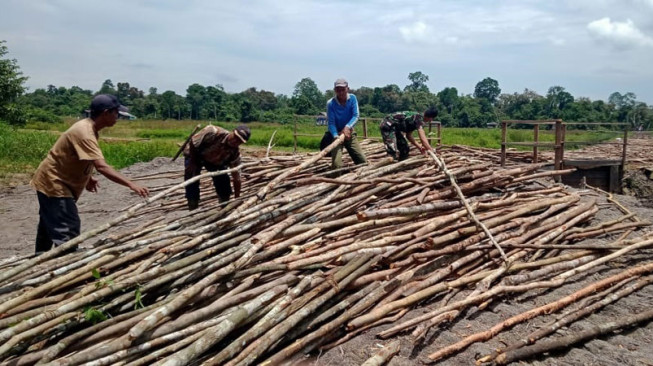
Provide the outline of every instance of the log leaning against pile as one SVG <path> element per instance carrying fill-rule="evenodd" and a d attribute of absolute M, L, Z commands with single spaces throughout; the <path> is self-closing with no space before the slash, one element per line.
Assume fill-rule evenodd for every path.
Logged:
<path fill-rule="evenodd" d="M 246 179 L 243 196 L 220 207 L 214 199 L 203 202 L 203 208 L 173 219 L 166 214 L 184 205 L 179 186 L 162 188 L 159 194 L 60 247 L 35 258 L 23 258 L 0 263 L 0 359 L 8 364 L 89 365 L 178 365 L 197 363 L 209 365 L 277 364 L 306 353 L 341 343 L 365 330 L 388 321 L 395 325 L 378 335 L 387 338 L 409 330 L 416 343 L 433 327 L 455 320 L 464 309 L 475 306 L 480 310 L 503 296 L 533 289 L 558 287 L 585 271 L 626 253 L 653 245 L 653 239 L 644 237 L 575 250 L 574 241 L 650 225 L 642 220 L 624 224 L 632 215 L 595 227 L 585 227 L 597 210 L 596 201 L 535 179 L 560 172 L 537 173 L 541 165 L 519 165 L 502 169 L 481 157 L 444 150 L 436 156 L 416 156 L 397 163 L 387 157 L 379 144 L 363 143 L 370 164 L 331 172 L 325 154 L 343 140 L 337 139 L 328 149 L 301 162 L 294 157 L 276 157 L 259 160 L 247 159 L 241 168 Z M 558 309 L 594 292 L 652 272 L 652 264 L 644 264 L 618 276 L 609 277 L 581 293 L 497 325 L 486 333 L 470 337 L 429 356 L 434 361 L 490 337 L 518 322 Z M 441 299 L 441 306 L 405 322 L 402 315 L 434 299 Z M 129 221 L 142 220 L 144 224 L 100 238 L 102 232 Z M 60 256 L 67 249 L 79 244 L 93 249 Z M 634 291 L 651 281 L 648 276 L 630 287 Z M 471 285 L 476 288 L 463 298 L 453 297 Z M 506 350 L 509 359 L 521 347 L 513 346 Z M 502 361 L 507 357 L 498 353 L 487 358 Z"/>

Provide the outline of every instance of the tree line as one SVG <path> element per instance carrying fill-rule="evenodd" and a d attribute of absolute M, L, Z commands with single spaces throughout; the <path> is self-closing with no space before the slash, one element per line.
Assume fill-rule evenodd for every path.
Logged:
<path fill-rule="evenodd" d="M 227 93 L 221 85 L 206 86 L 196 83 L 188 85 L 185 96 L 169 89 L 161 93 L 156 87 L 150 87 L 146 92 L 125 81 L 115 83 L 109 79 L 105 80 L 96 92 L 75 86 L 69 88 L 51 85 L 28 92 L 24 86 L 27 79 L 20 70 L 17 61 L 5 57 L 8 52 L 4 42 L 0 40 L 0 118 L 12 124 L 22 124 L 28 121 L 59 122 L 66 116 L 79 116 L 87 109 L 93 96 L 102 93 L 116 95 L 121 102 L 130 108 L 130 113 L 144 119 L 184 119 L 251 122 L 252 121 L 289 123 L 295 114 L 312 115 L 324 111 L 327 100 L 334 95 L 333 90 L 320 91 L 315 82 L 307 76 L 296 83 L 292 95 L 277 94 L 252 87 L 238 93 Z M 437 107 L 439 111 L 438 119 L 447 127 L 483 127 L 504 119 L 530 120 L 547 119 L 560 119 L 571 122 L 625 122 L 636 128 L 653 128 L 653 107 L 639 101 L 633 92 L 613 92 L 606 101 L 573 96 L 561 86 L 551 86 L 544 96 L 526 88 L 522 93 L 502 93 L 497 80 L 487 77 L 476 84 L 473 94 L 462 94 L 454 87 L 447 87 L 434 94 L 427 86 L 429 76 L 419 71 L 408 74 L 408 84 L 402 88 L 394 83 L 379 88 L 363 86 L 351 91 L 358 98 L 361 115 L 365 117 L 380 117 L 396 111 L 413 110 L 422 111 L 431 106 Z"/>

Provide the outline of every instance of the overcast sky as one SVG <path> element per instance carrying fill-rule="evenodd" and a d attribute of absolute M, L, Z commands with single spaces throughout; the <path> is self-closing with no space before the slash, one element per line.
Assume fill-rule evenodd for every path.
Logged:
<path fill-rule="evenodd" d="M 256 0 L 116 0 L 112 1 L 74 0 L 2 0 L 0 8 L 0 40 L 6 39 L 10 58 L 16 58 L 32 90 L 50 85 L 70 87 L 74 85 L 97 91 L 105 79 L 130 84 L 146 91 L 153 85 L 161 92 L 172 89 L 184 96 L 188 85 L 198 83 L 206 86 L 220 84 L 229 92 L 239 92 L 250 87 L 291 95 L 296 83 L 304 77 L 312 78 L 321 90 L 331 89 L 337 77 L 347 77 L 352 88 L 363 86 L 407 85 L 409 72 L 420 71 L 429 76 L 428 86 L 433 93 L 453 85 L 463 94 L 473 93 L 475 84 L 487 76 L 498 80 L 503 93 L 522 92 L 526 87 L 543 95 L 553 85 L 563 86 L 576 97 L 606 100 L 612 92 L 634 92 L 640 101 L 653 105 L 653 0 L 455 0 L 437 1 L 415 0 L 350 0 L 346 1 Z"/>

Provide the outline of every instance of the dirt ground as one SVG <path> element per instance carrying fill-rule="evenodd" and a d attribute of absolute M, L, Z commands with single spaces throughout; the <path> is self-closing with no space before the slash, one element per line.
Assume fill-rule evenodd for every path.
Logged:
<path fill-rule="evenodd" d="M 28 184 L 21 183 L 13 186 L 0 187 L 0 231 L 3 237 L 3 241 L 0 245 L 0 259 L 16 255 L 20 256 L 33 254 L 38 222 L 38 205 L 36 193 Z M 97 193 L 84 192 L 77 203 L 82 225 L 82 232 L 94 228 L 120 212 L 143 200 L 125 187 L 111 182 L 101 175 L 96 175 L 101 185 Z M 172 163 L 170 158 L 158 158 L 146 163 L 138 163 L 122 170 L 127 177 L 136 177 L 154 173 L 173 172 L 179 172 L 179 179 L 158 179 L 154 182 L 140 181 L 138 183 L 149 187 L 153 185 L 173 184 L 182 182 L 183 164 L 181 158 Z M 129 223 L 103 234 L 107 235 L 118 230 L 122 230 L 136 223 Z"/>
<path fill-rule="evenodd" d="M 653 249 L 597 269 L 556 290 L 532 292 L 521 296 L 507 297 L 493 303 L 486 309 L 478 312 L 467 311 L 450 325 L 446 325 L 437 331 L 431 330 L 424 345 L 415 348 L 411 345 L 409 333 L 398 336 L 403 345 L 400 353 L 391 360 L 390 365 L 414 365 L 426 360 L 428 354 L 474 333 L 488 329 L 498 322 L 530 309 L 560 298 L 593 282 L 598 278 L 598 273 L 616 273 L 637 263 L 653 260 Z M 523 364 L 538 365 L 653 365 L 653 322 L 577 345 L 566 350 L 530 360 Z M 22 184 L 12 187 L 0 188 L 0 232 L 4 238 L 0 244 L 0 258 L 29 255 L 33 253 L 38 214 L 38 206 L 35 192 L 27 185 Z M 91 229 L 141 200 L 126 188 L 99 177 L 101 188 L 95 195 L 85 191 L 78 203 L 83 231 Z M 347 342 L 324 353 L 306 359 L 300 364 L 319 365 L 358 365 L 379 350 L 379 346 L 389 342 L 375 338 L 375 334 L 389 327 L 384 325 L 365 332 Z M 641 290 L 566 328 L 562 328 L 556 336 L 571 334 L 581 329 L 616 318 L 649 309 L 653 304 L 653 286 L 647 286 Z M 553 316 L 546 316 L 521 324 L 485 343 L 476 343 L 454 357 L 443 360 L 440 365 L 470 365 L 477 359 L 506 344 L 514 341 L 550 321 Z M 179 173 L 178 178 L 159 179 L 154 182 L 143 181 L 146 186 L 170 185 L 181 181 L 182 162 L 171 163 L 169 158 L 158 158 L 150 162 L 137 164 L 121 171 L 130 178 L 155 173 L 172 172 Z M 632 196 L 620 195 L 616 199 L 643 220 L 653 220 L 653 210 L 650 197 L 642 200 Z M 600 209 L 594 222 L 610 220 L 623 215 L 602 196 L 591 191 L 583 191 L 584 196 L 598 198 Z M 436 297 L 428 306 L 408 313 L 403 319 L 408 319 L 419 315 L 426 309 L 436 307 L 441 299 Z M 639 177 L 641 186 L 653 187 L 652 181 Z M 461 291 L 454 300 L 466 296 L 469 291 Z M 608 236 L 600 240 L 608 243 L 617 236 Z M 123 230 L 134 222 L 117 229 Z"/>

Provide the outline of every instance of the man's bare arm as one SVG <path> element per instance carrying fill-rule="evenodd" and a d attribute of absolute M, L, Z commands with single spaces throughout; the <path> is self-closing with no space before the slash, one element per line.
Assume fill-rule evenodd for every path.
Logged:
<path fill-rule="evenodd" d="M 418 145 L 416 141 L 412 135 L 412 132 L 408 132 L 410 133 L 406 133 L 406 136 L 409 141 L 422 153 L 424 153 L 424 149 L 422 146 Z"/>
<path fill-rule="evenodd" d="M 417 131 L 418 131 L 418 135 L 422 144 L 423 148 L 424 146 L 425 151 L 431 150 L 432 149 L 425 133 L 424 129 L 420 127 Z"/>
<path fill-rule="evenodd" d="M 93 160 L 93 162 L 96 170 L 110 180 L 116 183 L 120 184 L 129 188 L 140 196 L 145 197 L 149 196 L 149 190 L 145 187 L 140 186 L 132 182 L 123 175 L 107 164 L 104 159 Z"/>

